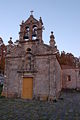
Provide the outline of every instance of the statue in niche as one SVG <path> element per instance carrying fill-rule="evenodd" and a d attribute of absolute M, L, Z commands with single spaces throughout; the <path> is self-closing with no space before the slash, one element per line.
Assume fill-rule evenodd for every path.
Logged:
<path fill-rule="evenodd" d="M 28 56 L 26 60 L 26 70 L 29 71 L 31 70 L 31 56 Z"/>
<path fill-rule="evenodd" d="M 29 48 L 27 48 L 26 57 L 26 70 L 29 71 L 33 71 L 34 61 L 33 56 L 31 52 L 31 49 Z"/>

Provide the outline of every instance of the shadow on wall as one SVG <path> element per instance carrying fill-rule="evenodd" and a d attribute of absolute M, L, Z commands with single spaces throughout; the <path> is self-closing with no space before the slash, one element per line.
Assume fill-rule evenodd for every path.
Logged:
<path fill-rule="evenodd" d="M 0 97 L 2 92 L 4 81 L 4 77 L 1 73 L 0 76 Z"/>

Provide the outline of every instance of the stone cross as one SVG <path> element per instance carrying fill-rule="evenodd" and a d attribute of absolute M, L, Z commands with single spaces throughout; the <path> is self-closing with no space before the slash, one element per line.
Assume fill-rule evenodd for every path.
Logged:
<path fill-rule="evenodd" d="M 34 10 L 33 12 L 33 10 L 29 12 L 31 12 L 31 15 L 33 15 Z"/>

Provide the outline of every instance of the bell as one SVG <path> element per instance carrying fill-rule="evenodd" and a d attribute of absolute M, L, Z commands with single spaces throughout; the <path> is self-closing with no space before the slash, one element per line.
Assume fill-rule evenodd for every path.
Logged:
<path fill-rule="evenodd" d="M 34 33 L 33 32 L 32 37 L 36 37 L 36 33 Z"/>
<path fill-rule="evenodd" d="M 36 37 L 37 33 L 37 30 L 35 28 L 32 35 L 34 37 Z"/>
<path fill-rule="evenodd" d="M 29 37 L 28 36 L 24 36 L 24 39 L 29 39 Z"/>

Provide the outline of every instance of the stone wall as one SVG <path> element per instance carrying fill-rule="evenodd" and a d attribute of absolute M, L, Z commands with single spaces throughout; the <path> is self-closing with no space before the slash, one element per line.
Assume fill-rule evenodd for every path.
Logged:
<path fill-rule="evenodd" d="M 56 67 L 56 94 L 57 98 L 58 98 L 62 89 L 62 78 L 61 67 L 58 61 L 57 60 L 56 58 L 56 65 L 55 63 Z"/>
<path fill-rule="evenodd" d="M 63 69 L 62 72 L 62 86 L 65 90 L 66 88 L 69 89 L 76 89 L 77 87 L 77 81 L 78 79 L 76 69 Z"/>
<path fill-rule="evenodd" d="M 19 68 L 19 64 L 21 64 L 21 59 L 16 57 L 17 58 L 13 57 L 15 58 L 8 57 L 7 56 L 6 61 L 5 65 L 6 63 L 5 70 L 5 80 L 3 92 L 2 94 L 6 94 L 6 96 L 11 97 L 15 97 L 13 96 L 18 97 L 20 96 L 20 86 L 21 76 L 18 72 Z"/>
<path fill-rule="evenodd" d="M 53 100 L 54 99 L 60 94 L 57 93 L 60 93 L 61 89 L 61 75 L 60 73 L 61 69 L 59 64 L 55 56 L 56 55 L 50 55 L 48 56 L 36 56 L 36 60 L 37 74 L 35 76 L 35 83 L 34 92 L 35 96 L 39 97 L 43 97 L 40 99 L 43 99 L 44 98 Z"/>
<path fill-rule="evenodd" d="M 43 96 L 44 96 L 48 97 L 49 95 L 49 83 L 50 85 L 49 81 L 50 83 L 49 79 L 49 75 L 50 77 L 49 72 L 49 65 L 48 56 L 36 56 L 36 60 L 35 58 L 36 61 L 35 61 L 37 72 L 35 76 L 35 80 L 34 78 L 35 82 L 34 92 L 35 96 L 40 96 L 38 97 Z"/>

